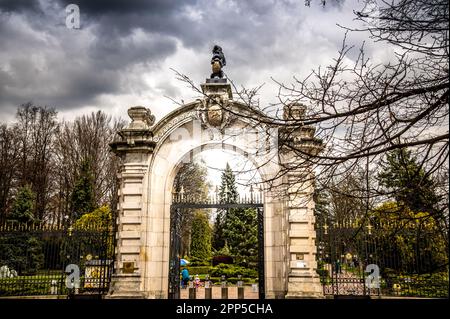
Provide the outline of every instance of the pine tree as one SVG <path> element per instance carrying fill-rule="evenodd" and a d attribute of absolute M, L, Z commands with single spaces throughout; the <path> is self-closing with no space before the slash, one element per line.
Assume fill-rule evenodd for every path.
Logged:
<path fill-rule="evenodd" d="M 235 182 L 235 176 L 228 163 L 227 163 L 224 171 L 221 176 L 221 184 L 219 190 L 218 197 L 219 203 L 236 203 L 238 198 L 238 193 L 237 188 Z M 232 213 L 233 208 L 228 210 L 223 210 L 219 209 L 216 216 L 214 226 L 213 239 L 212 244 L 214 250 L 218 251 L 224 247 L 225 241 L 224 230 L 227 224 L 227 219 L 229 214 Z"/>
<path fill-rule="evenodd" d="M 21 223 L 30 223 L 36 220 L 35 219 L 33 214 L 34 208 L 34 202 L 35 198 L 34 194 L 28 185 L 19 189 L 18 193 L 15 200 L 11 211 L 8 220 L 12 220 Z"/>
<path fill-rule="evenodd" d="M 236 262 L 242 266 L 247 267 L 256 267 L 258 258 L 258 245 L 257 226 L 258 228 L 257 211 L 254 209 L 251 208 L 247 209 L 235 209 L 231 210 L 227 217 L 224 232 L 225 237 L 230 247 L 230 251 Z"/>
<path fill-rule="evenodd" d="M 256 262 L 258 257 L 258 245 L 257 228 L 258 224 L 257 217 L 257 213 L 255 209 L 241 209 L 231 208 L 225 211 L 219 209 L 214 227 L 214 242 L 213 247 L 217 250 L 222 249 L 226 243 L 228 244 L 231 254 L 240 265 L 244 266 L 256 266 Z M 235 176 L 228 163 L 221 177 L 221 184 L 219 194 L 219 201 L 222 203 L 237 203 L 238 199 L 238 193 L 235 180 Z"/>
<path fill-rule="evenodd" d="M 414 158 L 411 158 L 411 152 L 405 148 L 396 150 L 389 153 L 385 162 L 382 163 L 383 171 L 378 174 L 380 185 L 384 187 L 387 192 L 393 194 L 394 198 L 400 206 L 405 206 L 415 212 L 427 212 L 431 214 L 435 214 L 437 205 L 441 199 L 436 193 L 436 184 L 417 162 Z"/>
<path fill-rule="evenodd" d="M 236 203 L 238 199 L 238 193 L 235 181 L 235 176 L 228 163 L 227 163 L 224 171 L 221 176 L 221 185 L 219 191 L 219 201 L 222 203 Z"/>
<path fill-rule="evenodd" d="M 207 264 L 211 256 L 211 229 L 209 223 L 208 217 L 206 213 L 202 211 L 197 211 L 194 215 L 192 223 L 191 244 L 190 250 L 191 260 L 194 262 Z"/>
<path fill-rule="evenodd" d="M 86 213 L 93 211 L 96 207 L 95 203 L 94 190 L 94 179 L 91 171 L 91 167 L 89 161 L 84 160 L 81 165 L 79 178 L 76 183 L 73 190 L 71 197 L 71 203 L 72 219 L 76 220 Z"/>

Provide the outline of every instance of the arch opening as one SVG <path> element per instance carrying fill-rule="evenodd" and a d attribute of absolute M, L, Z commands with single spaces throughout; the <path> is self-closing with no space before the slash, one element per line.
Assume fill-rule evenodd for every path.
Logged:
<path fill-rule="evenodd" d="M 261 178 L 254 164 L 234 148 L 218 148 L 224 145 L 217 144 L 213 147 L 203 148 L 200 153 L 191 151 L 173 167 L 175 177 L 172 183 L 172 200 L 170 208 L 170 233 L 168 298 L 177 299 L 188 299 L 187 284 L 192 285 L 199 297 L 220 298 L 220 284 L 225 280 L 233 287 L 230 291 L 232 296 L 238 293 L 252 299 L 265 297 L 264 264 L 264 209 L 262 187 L 258 187 L 261 183 Z M 191 263 L 183 267 L 182 263 Z M 180 279 L 180 269 L 183 277 Z"/>

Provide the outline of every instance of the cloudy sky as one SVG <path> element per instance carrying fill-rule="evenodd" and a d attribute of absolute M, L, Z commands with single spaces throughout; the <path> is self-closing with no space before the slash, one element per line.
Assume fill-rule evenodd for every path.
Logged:
<path fill-rule="evenodd" d="M 311 69 L 331 62 L 341 44 L 345 32 L 335 24 L 353 25 L 353 10 L 362 8 L 362 0 L 329 0 L 324 8 L 318 0 L 312 0 L 310 7 L 305 6 L 305 0 L 253 0 L 249 1 L 227 0 L 194 0 L 184 1 L 162 0 L 153 1 L 133 0 L 124 1 L 114 0 L 0 0 L 0 122 L 13 120 L 17 106 L 28 101 L 57 108 L 60 118 L 70 119 L 99 108 L 112 115 L 127 118 L 126 109 L 137 104 L 149 107 L 158 119 L 178 106 L 166 96 L 179 101 L 189 102 L 196 94 L 184 84 L 177 80 L 171 68 L 187 75 L 199 85 L 210 73 L 211 48 L 216 43 L 222 46 L 227 60 L 226 73 L 236 84 L 251 87 L 265 83 L 260 96 L 262 104 L 272 102 L 276 93 L 276 88 L 270 77 L 286 82 L 292 81 L 292 75 L 306 76 Z M 67 29 L 65 7 L 70 3 L 77 4 L 80 10 L 80 29 Z M 388 54 L 383 48 L 376 49 L 369 44 L 368 49 L 375 59 L 381 59 Z M 365 34 L 357 33 L 349 36 L 350 43 L 358 45 L 367 38 Z"/>

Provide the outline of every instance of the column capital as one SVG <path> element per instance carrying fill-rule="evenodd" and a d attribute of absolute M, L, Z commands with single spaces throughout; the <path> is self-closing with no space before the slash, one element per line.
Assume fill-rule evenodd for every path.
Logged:
<path fill-rule="evenodd" d="M 132 120 L 130 124 L 118 132 L 118 138 L 109 145 L 117 155 L 122 155 L 128 153 L 152 153 L 156 144 L 153 140 L 153 133 L 151 127 L 155 122 L 155 116 L 151 114 L 150 109 L 140 106 L 135 106 L 128 109 L 128 114 Z"/>

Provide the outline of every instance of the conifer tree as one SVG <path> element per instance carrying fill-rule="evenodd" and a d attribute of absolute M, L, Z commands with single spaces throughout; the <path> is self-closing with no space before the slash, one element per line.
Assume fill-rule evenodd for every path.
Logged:
<path fill-rule="evenodd" d="M 71 203 L 72 219 L 76 220 L 86 213 L 92 212 L 96 207 L 95 203 L 94 190 L 94 179 L 92 174 L 91 167 L 89 161 L 86 160 L 81 163 L 80 173 L 79 177 L 74 187 L 71 197 Z"/>
<path fill-rule="evenodd" d="M 214 248 L 218 250 L 222 249 L 227 242 L 231 254 L 239 264 L 246 267 L 251 266 L 256 266 L 258 248 L 257 225 L 257 213 L 255 209 L 231 208 L 225 211 L 219 209 L 214 228 Z M 235 176 L 228 163 L 221 177 L 221 184 L 219 192 L 219 201 L 222 203 L 238 203 L 238 194 Z"/>
<path fill-rule="evenodd" d="M 35 220 L 33 213 L 35 196 L 30 187 L 28 185 L 19 189 L 18 193 L 13 204 L 13 206 L 8 219 L 16 221 L 20 223 L 29 223 Z"/>
<path fill-rule="evenodd" d="M 193 262 L 207 263 L 211 256 L 211 230 L 208 217 L 206 213 L 202 211 L 197 211 L 194 215 L 192 223 L 191 244 L 190 251 L 191 257 Z"/>
<path fill-rule="evenodd" d="M 235 182 L 235 176 L 228 163 L 227 162 L 226 167 L 221 176 L 221 183 L 218 194 L 218 201 L 221 203 L 236 203 L 238 198 L 238 193 L 237 188 Z M 232 213 L 232 209 L 227 210 L 219 209 L 216 216 L 214 226 L 213 239 L 212 243 L 214 250 L 218 251 L 224 247 L 226 240 L 224 236 L 224 230 L 227 224 L 226 220 L 227 220 L 229 214 Z"/>
<path fill-rule="evenodd" d="M 244 209 L 240 208 L 231 210 L 226 221 L 226 226 L 224 230 L 224 234 L 228 244 L 229 244 L 231 254 L 237 263 L 242 266 L 255 268 L 257 266 L 258 254 L 258 240 L 257 231 L 258 223 L 256 210 L 252 208 Z"/>
<path fill-rule="evenodd" d="M 401 149 L 395 150 L 387 154 L 387 159 L 382 165 L 383 169 L 378 176 L 380 185 L 384 187 L 387 193 L 391 194 L 400 206 L 405 206 L 415 212 L 426 212 L 433 215 L 436 211 L 437 205 L 441 199 L 436 193 L 436 184 L 431 178 L 417 162 L 417 160 L 411 157 L 411 152 L 405 148 Z"/>

